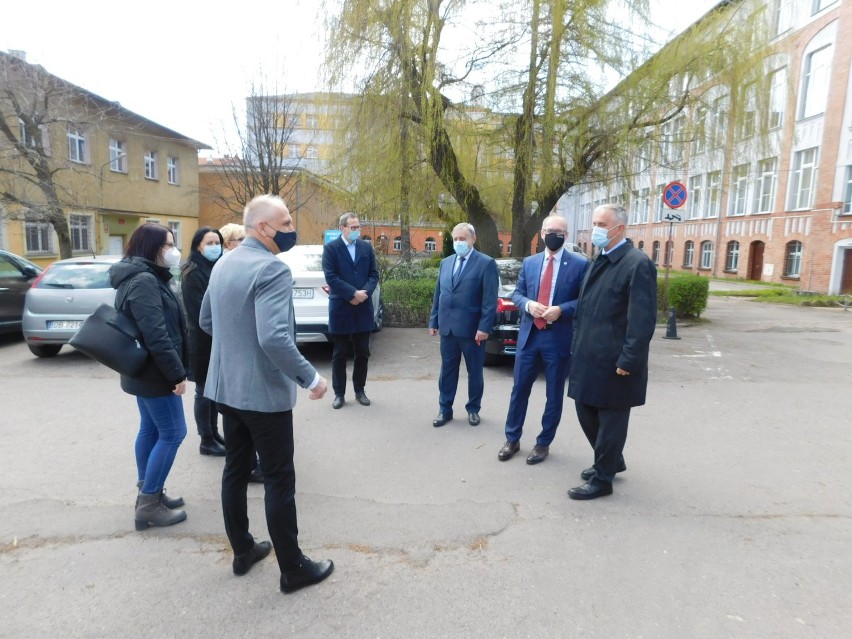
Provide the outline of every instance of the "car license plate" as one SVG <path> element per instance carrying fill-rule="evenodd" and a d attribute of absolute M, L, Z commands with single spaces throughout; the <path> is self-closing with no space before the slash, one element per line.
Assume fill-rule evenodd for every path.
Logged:
<path fill-rule="evenodd" d="M 82 324 L 82 320 L 57 320 L 53 321 L 47 321 L 47 328 L 50 330 L 75 330 L 80 328 Z"/>
<path fill-rule="evenodd" d="M 292 294 L 293 299 L 313 299 L 314 295 L 314 290 L 311 288 L 294 288 Z"/>

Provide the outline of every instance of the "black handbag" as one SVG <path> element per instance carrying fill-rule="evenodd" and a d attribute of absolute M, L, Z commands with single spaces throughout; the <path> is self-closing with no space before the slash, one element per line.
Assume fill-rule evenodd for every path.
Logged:
<path fill-rule="evenodd" d="M 70 345 L 90 357 L 123 375 L 133 377 L 140 373 L 148 358 L 148 352 L 142 341 L 141 334 L 135 322 L 118 308 L 108 304 L 101 304 L 83 323 L 79 330 L 70 340 Z"/>

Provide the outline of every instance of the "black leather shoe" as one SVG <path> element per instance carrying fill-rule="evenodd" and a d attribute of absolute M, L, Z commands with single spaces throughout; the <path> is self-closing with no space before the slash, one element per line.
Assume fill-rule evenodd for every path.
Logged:
<path fill-rule="evenodd" d="M 211 437 L 212 438 L 203 438 L 199 447 L 199 452 L 201 455 L 216 456 L 225 456 L 225 448 Z"/>
<path fill-rule="evenodd" d="M 335 409 L 340 409 L 344 404 L 344 396 L 340 395 L 336 395 L 332 403 L 332 407 Z"/>
<path fill-rule="evenodd" d="M 580 475 L 583 480 L 588 480 L 595 476 L 595 470 L 593 466 L 583 470 Z M 626 465 L 622 459 L 615 472 L 618 473 L 626 471 Z"/>
<path fill-rule="evenodd" d="M 433 427 L 440 427 L 444 425 L 449 421 L 451 421 L 453 418 L 452 414 L 446 413 L 439 413 L 433 421 Z"/>
<path fill-rule="evenodd" d="M 572 488 L 568 490 L 568 497 L 575 500 L 588 500 L 613 494 L 613 489 L 611 484 L 592 484 L 587 482 L 581 486 Z"/>
<path fill-rule="evenodd" d="M 291 593 L 304 587 L 316 584 L 327 578 L 333 572 L 334 566 L 332 560 L 324 560 L 317 562 L 312 561 L 308 557 L 303 555 L 299 565 L 295 568 L 282 573 L 280 580 L 280 588 L 283 593 Z"/>
<path fill-rule="evenodd" d="M 363 391 L 355 393 L 357 402 L 363 406 L 367 406 L 371 405 L 371 401 L 369 399 Z"/>
<path fill-rule="evenodd" d="M 527 464 L 532 465 L 540 463 L 545 460 L 549 453 L 549 447 L 545 446 L 535 445 L 533 449 L 527 458 L 526 461 Z"/>
<path fill-rule="evenodd" d="M 477 426 L 482 422 L 478 413 L 470 412 L 468 415 L 468 421 L 471 426 Z"/>
<path fill-rule="evenodd" d="M 272 546 L 269 541 L 264 541 L 259 543 L 255 543 L 252 549 L 247 552 L 240 555 L 235 555 L 233 562 L 233 571 L 235 575 L 241 576 L 247 574 L 254 564 L 268 556 L 271 550 Z"/>
<path fill-rule="evenodd" d="M 520 450 L 520 446 L 518 441 L 513 442 L 507 441 L 503 446 L 498 453 L 498 459 L 501 461 L 506 461 L 510 459 L 516 453 Z"/>

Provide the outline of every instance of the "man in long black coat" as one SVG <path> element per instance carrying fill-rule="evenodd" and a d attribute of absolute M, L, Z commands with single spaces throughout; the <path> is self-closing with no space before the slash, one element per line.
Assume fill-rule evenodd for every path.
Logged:
<path fill-rule="evenodd" d="M 627 470 L 622 453 L 626 440 L 630 410 L 645 403 L 648 374 L 649 343 L 656 327 L 657 299 L 656 268 L 648 257 L 626 238 L 627 213 L 621 205 L 605 204 L 594 210 L 592 242 L 601 250 L 586 275 L 575 312 L 571 367 L 568 393 L 575 401 L 576 412 L 583 431 L 594 450 L 594 464 L 580 473 L 586 483 L 567 491 L 571 499 L 591 499 L 612 494 L 612 482 L 616 473 Z"/>

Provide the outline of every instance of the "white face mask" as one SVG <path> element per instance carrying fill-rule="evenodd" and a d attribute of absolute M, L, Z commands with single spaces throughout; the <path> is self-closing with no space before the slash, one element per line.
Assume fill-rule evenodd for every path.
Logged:
<path fill-rule="evenodd" d="M 169 268 L 177 267 L 180 263 L 181 254 L 179 250 L 175 247 L 171 247 L 169 250 L 164 252 L 162 256 L 163 265 Z"/>

